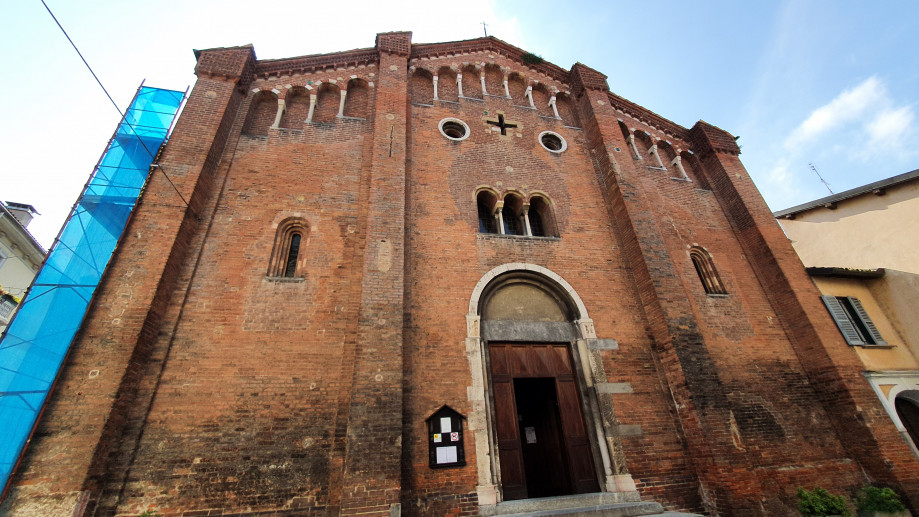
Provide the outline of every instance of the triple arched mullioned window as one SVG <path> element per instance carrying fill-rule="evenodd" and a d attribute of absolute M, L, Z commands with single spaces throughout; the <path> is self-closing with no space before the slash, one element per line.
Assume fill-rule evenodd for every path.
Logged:
<path fill-rule="evenodd" d="M 706 293 L 712 295 L 725 295 L 727 292 L 715 268 L 710 254 L 702 248 L 698 246 L 693 246 L 689 252 L 692 262 Z"/>
<path fill-rule="evenodd" d="M 273 277 L 300 278 L 304 276 L 304 251 L 308 238 L 308 224 L 301 218 L 287 218 L 278 225 L 276 233 L 270 261 L 267 276 Z"/>
<path fill-rule="evenodd" d="M 558 234 L 551 202 L 548 198 L 540 194 L 532 194 L 527 197 L 514 192 L 506 192 L 502 195 L 489 188 L 484 188 L 477 191 L 476 198 L 478 221 L 478 229 L 480 233 L 537 237 L 557 237 Z"/>

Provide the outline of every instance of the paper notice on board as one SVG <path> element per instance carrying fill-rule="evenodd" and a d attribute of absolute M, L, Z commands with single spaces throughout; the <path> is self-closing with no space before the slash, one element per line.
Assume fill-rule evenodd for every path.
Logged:
<path fill-rule="evenodd" d="M 451 424 L 451 417 L 442 417 L 440 420 L 440 430 L 442 434 L 450 433 L 452 431 Z"/>
<path fill-rule="evenodd" d="M 525 436 L 527 444 L 532 444 L 537 443 L 535 429 L 534 427 L 525 427 Z"/>
<path fill-rule="evenodd" d="M 435 433 L 433 436 L 433 440 L 435 443 L 439 443 L 442 441 L 441 434 L 439 434 Z"/>
<path fill-rule="evenodd" d="M 456 463 L 457 461 L 457 446 L 450 446 L 448 447 L 437 447 L 437 464 Z"/>

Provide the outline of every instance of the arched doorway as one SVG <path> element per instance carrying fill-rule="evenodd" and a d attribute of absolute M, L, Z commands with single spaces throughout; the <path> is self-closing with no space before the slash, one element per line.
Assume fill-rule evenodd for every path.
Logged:
<path fill-rule="evenodd" d="M 585 307 L 569 284 L 547 269 L 528 264 L 509 264 L 497 268 L 481 279 L 469 303 L 467 348 L 480 352 L 469 356 L 475 384 L 477 373 L 481 373 L 483 392 L 482 408 L 487 425 L 476 437 L 480 484 L 479 489 L 480 505 L 495 501 L 601 491 L 603 475 L 610 476 L 609 455 L 601 427 L 595 420 L 589 393 L 585 389 L 585 369 L 577 343 L 596 337 Z M 487 439 L 488 451 L 479 449 L 483 438 Z M 491 498 L 488 489 L 494 490 Z"/>
<path fill-rule="evenodd" d="M 894 403 L 896 412 L 907 434 L 917 448 L 919 448 L 919 391 L 909 390 L 897 394 Z"/>

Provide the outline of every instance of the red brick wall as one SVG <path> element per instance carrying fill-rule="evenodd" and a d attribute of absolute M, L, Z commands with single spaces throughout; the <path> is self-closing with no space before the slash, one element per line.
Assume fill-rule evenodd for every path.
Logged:
<path fill-rule="evenodd" d="M 395 504 L 406 515 L 473 515 L 478 513 L 476 435 L 467 431 L 464 468 L 430 469 L 425 419 L 445 403 L 467 416 L 473 413 L 465 318 L 471 293 L 484 274 L 503 263 L 522 262 L 542 266 L 562 276 L 584 301 L 599 338 L 616 339 L 620 348 L 598 352 L 608 382 L 630 384 L 632 393 L 598 394 L 618 464 L 634 478 L 642 497 L 672 508 L 725 514 L 780 515 L 793 512 L 795 488 L 819 485 L 842 493 L 872 481 L 891 484 L 917 502 L 919 466 L 860 374 L 860 364 L 817 301 L 817 293 L 739 161 L 732 136 L 702 122 L 689 131 L 607 92 L 604 75 L 577 64 L 568 78 L 549 64 L 532 69 L 492 49 L 411 57 L 410 33 L 380 34 L 372 64 L 365 51 L 290 60 L 290 71 L 279 63 L 254 64 L 249 48 L 204 51 L 198 64 L 199 80 L 160 162 L 189 204 L 188 209 L 163 176 L 154 174 L 102 286 L 14 483 L 13 507 L 28 516 L 31 501 L 85 490 L 96 513 L 134 515 L 151 507 L 166 515 L 194 514 L 388 515 Z M 483 186 L 524 196 L 537 191 L 550 198 L 559 237 L 542 239 L 478 234 L 475 191 Z M 309 228 L 301 245 L 302 277 L 291 279 L 266 278 L 278 223 L 296 217 Z M 619 122 L 696 156 L 686 182 L 672 165 L 661 171 L 647 153 L 634 160 Z M 448 68 L 485 62 L 489 94 L 504 95 L 498 71 L 511 73 L 511 98 L 456 99 L 456 80 Z M 687 252 L 694 245 L 708 251 L 728 294 L 707 296 Z M 280 129 L 267 129 L 278 110 L 256 107 L 253 89 L 281 91 L 289 105 Z M 439 134 L 438 122 L 446 117 L 462 119 L 470 128 L 470 138 L 455 143 Z M 557 155 L 541 148 L 536 135 L 548 129 L 565 137 L 569 149 Z M 313 124 L 305 124 L 308 97 L 289 93 L 324 83 Z M 504 137 L 484 121 L 500 112 L 516 126 Z M 463 71 L 466 96 L 481 89 L 477 71 Z M 539 81 L 536 110 L 528 108 L 524 81 Z M 338 118 L 338 87 L 348 84 L 347 118 Z M 558 121 L 547 107 L 549 90 L 560 92 Z M 439 96 L 454 102 L 434 102 L 430 73 L 440 71 Z M 617 426 L 641 426 L 638 435 L 616 436 Z"/>

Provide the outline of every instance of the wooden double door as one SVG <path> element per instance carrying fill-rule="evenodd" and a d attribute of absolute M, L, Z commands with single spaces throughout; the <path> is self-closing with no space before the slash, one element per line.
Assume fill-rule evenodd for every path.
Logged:
<path fill-rule="evenodd" d="M 488 344 L 502 485 L 505 500 L 597 492 L 599 488 L 584 420 L 569 346 L 558 344 Z"/>

